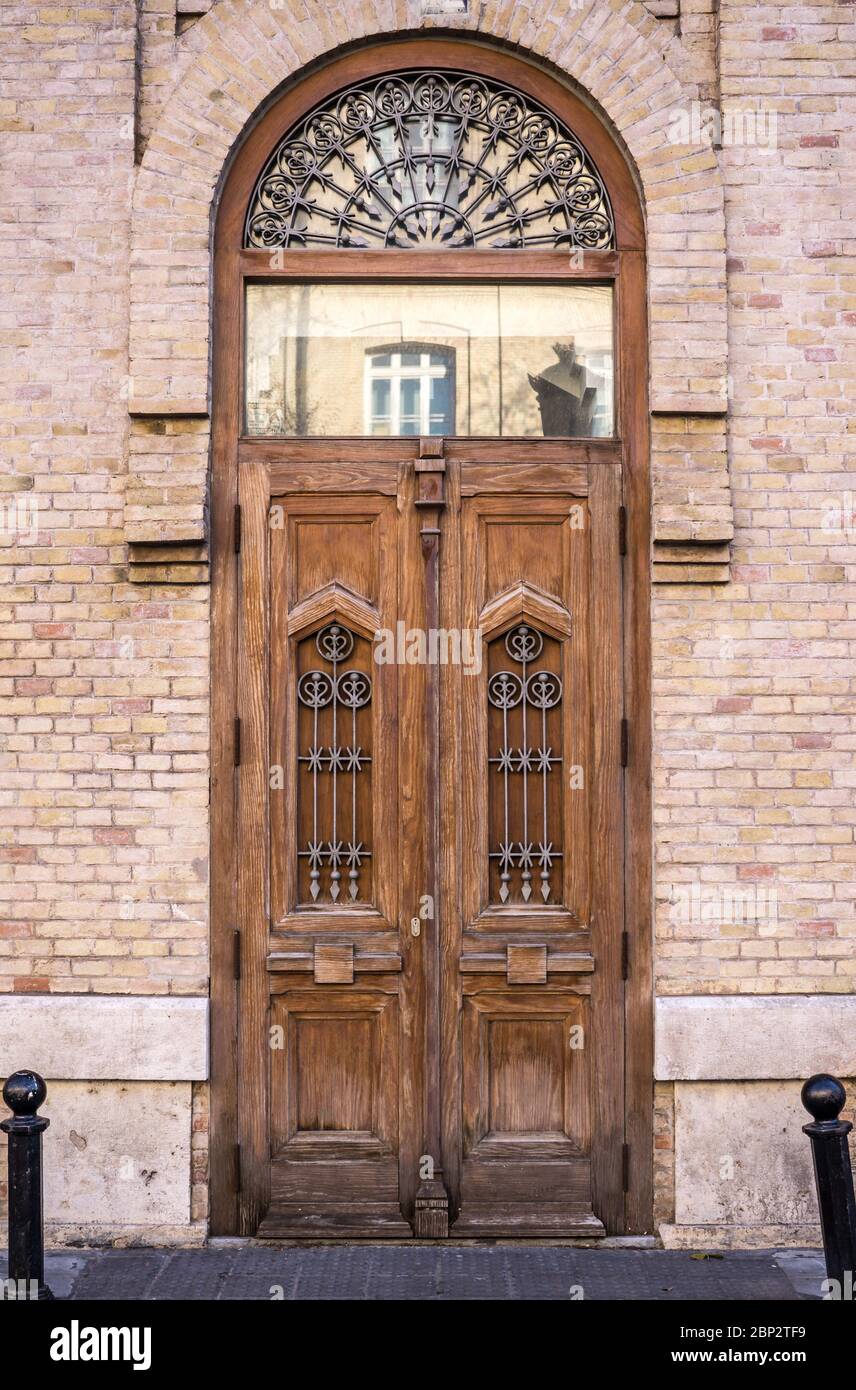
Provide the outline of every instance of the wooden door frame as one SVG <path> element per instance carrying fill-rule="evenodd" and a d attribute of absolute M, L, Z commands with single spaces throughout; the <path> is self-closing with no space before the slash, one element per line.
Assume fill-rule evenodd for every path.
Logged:
<path fill-rule="evenodd" d="M 477 280 L 606 282 L 615 285 L 616 400 L 620 445 L 608 440 L 554 441 L 563 462 L 621 459 L 627 542 L 623 570 L 624 687 L 629 736 L 625 786 L 624 898 L 630 960 L 625 989 L 625 1133 L 629 1154 L 624 1230 L 639 1235 L 653 1230 L 653 1010 L 650 577 L 651 509 L 647 299 L 643 209 L 631 171 L 613 136 L 593 110 L 558 79 L 527 60 L 471 39 L 397 39 L 347 53 L 290 85 L 249 130 L 232 161 L 221 190 L 214 237 L 211 486 L 211 1027 L 210 1233 L 252 1234 L 254 1206 L 241 1200 L 238 1146 L 238 1017 L 236 979 L 238 776 L 235 763 L 235 721 L 237 716 L 239 569 L 235 527 L 239 456 L 275 463 L 301 457 L 301 440 L 240 439 L 244 283 L 249 276 L 269 280 Z M 616 251 L 584 253 L 578 265 L 563 251 L 437 251 L 301 250 L 282 253 L 282 268 L 272 269 L 270 252 L 242 250 L 243 223 L 254 183 L 274 145 L 305 112 L 329 95 L 366 76 L 419 67 L 460 68 L 509 83 L 553 111 L 577 134 L 604 179 L 615 217 Z M 346 445 L 355 456 L 401 451 L 397 440 L 355 439 Z M 502 440 L 505 458 L 526 441 Z"/>

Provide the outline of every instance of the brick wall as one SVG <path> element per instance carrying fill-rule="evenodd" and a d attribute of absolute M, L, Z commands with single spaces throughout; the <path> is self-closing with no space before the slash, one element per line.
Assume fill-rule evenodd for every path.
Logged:
<path fill-rule="evenodd" d="M 759 144 L 726 144 L 719 155 L 725 179 L 729 285 L 729 389 L 728 457 L 736 517 L 731 582 L 726 588 L 656 588 L 654 609 L 658 919 L 658 989 L 663 993 L 851 992 L 856 971 L 854 751 L 854 566 L 853 403 L 856 386 L 856 320 L 853 60 L 856 53 L 856 13 L 848 4 L 768 5 L 721 0 L 721 87 L 724 107 L 776 113 L 775 150 Z"/>
<path fill-rule="evenodd" d="M 2 614 L 0 842 L 0 991 L 195 993 L 207 988 L 207 590 L 140 589 L 128 582 L 123 510 L 129 434 L 127 389 L 129 215 L 134 170 L 135 10 L 128 2 L 65 7 L 6 6 L 0 14 L 0 181 L 2 401 L 0 405 Z"/>

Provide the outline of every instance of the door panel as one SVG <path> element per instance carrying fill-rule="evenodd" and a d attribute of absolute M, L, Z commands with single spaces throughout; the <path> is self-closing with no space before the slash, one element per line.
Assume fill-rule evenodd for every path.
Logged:
<path fill-rule="evenodd" d="M 620 560 L 617 546 L 618 470 L 607 465 L 578 470 L 551 465 L 548 489 L 534 453 L 532 464 L 489 468 L 462 459 L 452 471 L 446 538 L 446 624 L 479 629 L 483 640 L 482 670 L 446 674 L 444 727 L 451 729 L 444 786 L 444 825 L 461 849 L 446 858 L 441 909 L 445 932 L 447 1142 L 459 1214 L 453 1232 L 462 1235 L 575 1235 L 619 1228 L 621 1220 L 622 988 L 620 977 L 621 900 L 620 643 Z"/>
<path fill-rule="evenodd" d="M 327 471 L 278 480 L 265 468 L 264 516 L 244 523 L 258 543 L 242 553 L 243 627 L 251 631 L 259 622 L 251 608 L 266 588 L 270 651 L 253 688 L 269 716 L 257 754 L 269 785 L 262 825 L 270 864 L 268 908 L 241 927 L 263 957 L 267 1046 L 258 1081 L 269 1101 L 268 1177 L 259 1236 L 405 1237 L 411 1231 L 403 1216 L 415 1184 L 421 1078 L 419 981 L 402 932 L 402 884 L 420 875 L 420 842 L 410 823 L 402 765 L 419 772 L 411 728 L 419 722 L 419 690 L 401 688 L 399 668 L 373 662 L 375 633 L 404 617 L 418 623 L 402 573 L 415 539 L 415 519 L 407 497 L 413 481 L 391 462 L 377 490 L 377 469 L 349 471 L 347 492 L 326 491 Z M 242 493 L 242 508 L 260 507 L 250 483 Z"/>
<path fill-rule="evenodd" d="M 325 988 L 288 989 L 272 997 L 271 1024 L 283 1030 L 283 1047 L 271 1053 L 271 1205 L 259 1234 L 311 1235 L 334 1231 L 339 1235 L 410 1234 L 401 1219 L 398 1173 L 399 1127 L 399 1001 L 395 991 Z"/>
<path fill-rule="evenodd" d="M 450 441 L 400 442 L 399 459 L 383 454 L 340 464 L 303 444 L 292 472 L 276 456 L 241 468 L 241 721 L 239 900 L 243 964 L 239 986 L 242 1161 L 245 1227 L 265 1237 L 409 1235 L 418 1209 L 448 1204 L 452 1235 L 574 1236 L 622 1229 L 623 1070 L 620 561 L 617 546 L 619 468 L 608 462 L 563 464 L 553 441 L 528 453 Z"/>
<path fill-rule="evenodd" d="M 488 931 L 517 927 L 568 929 L 587 920 L 587 791 L 583 774 L 580 788 L 570 791 L 571 768 L 583 766 L 589 729 L 587 623 L 578 620 L 588 607 L 588 558 L 584 542 L 587 498 L 579 492 L 545 497 L 503 488 L 501 480 L 495 485 L 500 494 L 464 498 L 461 505 L 462 626 L 481 631 L 484 654 L 482 675 L 461 681 L 465 752 L 462 768 L 461 812 L 472 832 L 464 837 L 464 916 L 467 930 Z M 531 843 L 536 857 L 529 866 L 503 859 L 503 844 Z M 571 529 L 571 517 L 580 517 L 579 532 Z"/>
<path fill-rule="evenodd" d="M 394 797 L 378 791 L 398 784 L 396 667 L 376 665 L 371 659 L 375 631 L 394 625 L 399 615 L 398 522 L 395 498 L 371 496 L 298 494 L 273 499 L 271 533 L 271 768 L 282 768 L 282 795 L 271 796 L 271 882 L 274 931 L 384 931 L 398 932 L 396 892 L 397 828 Z"/>

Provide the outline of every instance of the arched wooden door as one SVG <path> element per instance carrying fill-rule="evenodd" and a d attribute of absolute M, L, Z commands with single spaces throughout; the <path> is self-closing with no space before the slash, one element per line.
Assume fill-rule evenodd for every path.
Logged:
<path fill-rule="evenodd" d="M 550 77 L 508 56 L 441 40 L 399 43 L 339 60 L 285 95 L 247 137 L 226 184 L 217 227 L 214 470 L 215 889 L 213 1227 L 283 1237 L 577 1236 L 646 1228 L 650 1220 L 650 1059 L 644 907 L 627 917 L 627 884 L 645 893 L 645 854 L 630 829 L 645 808 L 646 719 L 629 720 L 628 703 L 646 695 L 645 565 L 629 558 L 647 546 L 644 293 L 641 215 L 626 167 L 593 114 Z M 627 777 L 639 777 L 627 814 Z"/>

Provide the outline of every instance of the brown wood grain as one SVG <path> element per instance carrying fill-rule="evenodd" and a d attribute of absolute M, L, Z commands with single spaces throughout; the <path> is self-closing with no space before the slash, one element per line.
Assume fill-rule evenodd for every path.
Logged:
<path fill-rule="evenodd" d="M 622 577 L 617 520 L 620 497 L 620 470 L 597 469 L 591 478 L 591 574 L 589 605 L 591 696 L 590 812 L 591 878 L 593 948 L 597 967 L 592 979 L 592 1023 L 590 1039 L 593 1093 L 597 1098 L 597 1124 L 592 1150 L 592 1184 L 594 1207 L 610 1233 L 624 1230 L 624 1202 L 622 1178 L 622 1147 L 624 1139 L 624 1062 L 623 1019 L 624 989 L 621 974 L 621 934 L 624 922 L 623 897 L 623 777 L 620 760 L 620 724 L 624 708 L 622 656 Z"/>
<path fill-rule="evenodd" d="M 241 756 L 238 779 L 237 927 L 240 933 L 241 972 L 238 987 L 239 1038 L 238 1061 L 238 1130 L 241 1149 L 241 1230 L 249 1234 L 256 1229 L 268 1205 L 270 1184 L 268 1119 L 269 1115 L 268 1071 L 270 1056 L 268 1029 L 267 957 L 269 912 L 268 799 L 269 776 L 268 669 L 269 652 L 268 481 L 265 467 L 248 465 L 240 472 L 240 497 L 242 528 L 237 710 L 241 723 Z"/>
<path fill-rule="evenodd" d="M 370 484 L 373 491 L 393 495 L 389 465 L 417 460 L 419 442 L 416 437 L 294 437 L 284 436 L 248 436 L 237 440 L 237 462 L 263 462 L 271 468 L 271 492 L 348 491 L 352 482 L 363 488 Z M 569 478 L 585 492 L 588 464 L 621 463 L 623 454 L 620 440 L 604 438 L 559 438 L 537 437 L 538 459 L 547 492 L 556 477 L 550 466 L 559 465 L 563 470 L 577 464 L 578 472 L 564 475 L 563 487 L 567 488 Z M 445 462 L 496 469 L 498 480 L 506 479 L 518 463 L 533 464 L 532 446 L 536 437 L 488 436 L 467 438 L 459 436 L 444 439 Z"/>
<path fill-rule="evenodd" d="M 506 283 L 557 279 L 588 282 L 611 279 L 619 272 L 620 256 L 614 251 L 584 251 L 579 262 L 560 249 L 462 250 L 441 250 L 439 254 L 433 250 L 321 248 L 281 250 L 274 263 L 270 251 L 248 247 L 240 252 L 240 270 L 246 277 L 268 281 L 353 281 L 369 276 L 388 282 L 404 280 L 428 280 L 439 283 L 465 277 L 474 281 L 500 279 Z"/>
<path fill-rule="evenodd" d="M 547 983 L 547 945 L 524 946 L 509 944 L 507 948 L 507 962 L 506 971 L 508 983 L 529 985 Z"/>
<path fill-rule="evenodd" d="M 354 949 L 351 943 L 343 944 L 327 943 L 316 941 L 314 951 L 314 979 L 316 984 L 352 984 L 354 979 Z"/>
<path fill-rule="evenodd" d="M 625 778 L 626 859 L 625 864 L 625 924 L 629 941 L 628 979 L 625 992 L 626 1040 L 626 1138 L 629 1149 L 626 1230 L 641 1233 L 653 1231 L 653 1078 L 654 1074 L 652 796 L 651 787 L 652 731 L 651 652 L 651 501 L 645 258 L 640 251 L 624 256 L 625 271 L 619 293 L 619 337 L 623 365 L 620 387 L 621 412 L 626 439 L 626 458 L 623 473 L 624 502 L 627 508 L 627 556 L 624 562 L 624 656 L 626 713 L 629 720 L 628 765 Z"/>

